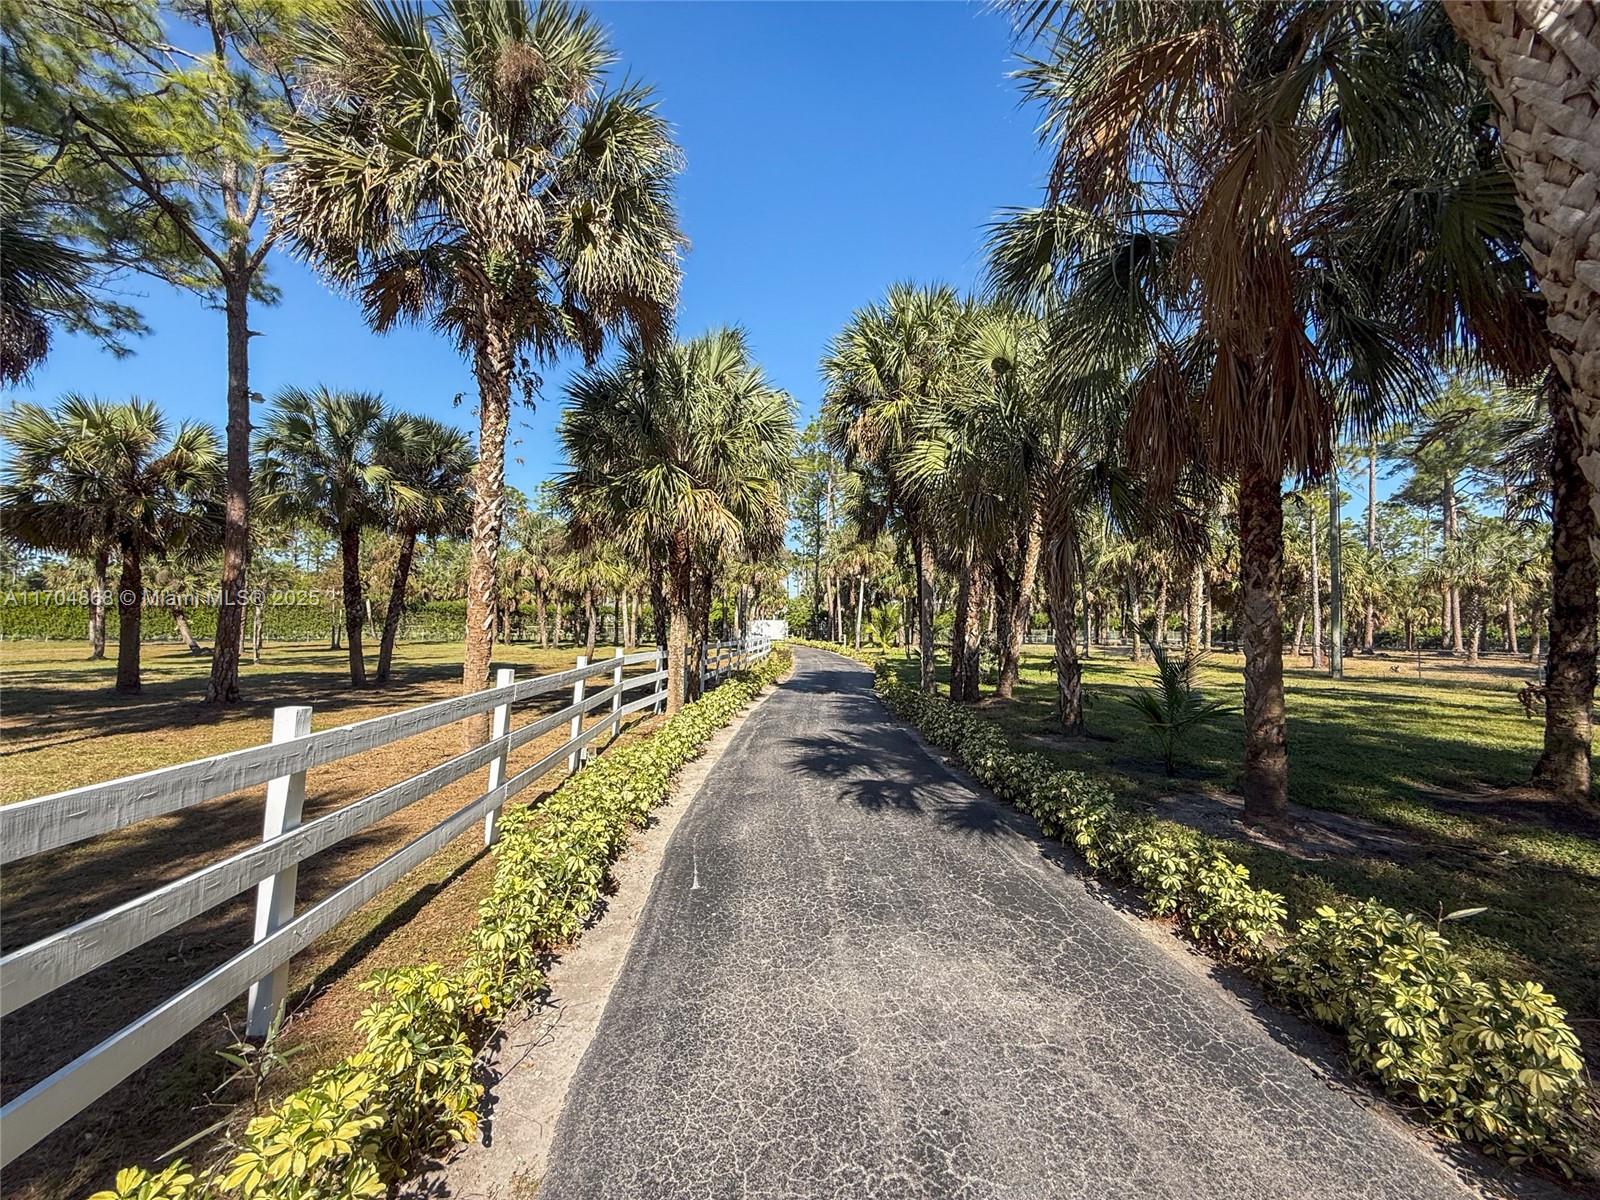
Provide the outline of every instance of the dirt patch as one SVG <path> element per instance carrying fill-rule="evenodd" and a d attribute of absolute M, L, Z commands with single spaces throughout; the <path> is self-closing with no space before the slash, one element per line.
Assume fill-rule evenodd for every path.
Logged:
<path fill-rule="evenodd" d="M 1488 817 L 1586 838 L 1600 839 L 1600 798 L 1594 801 L 1596 806 L 1587 811 L 1554 797 L 1549 792 L 1527 785 L 1502 788 L 1479 786 L 1450 791 L 1435 789 L 1420 790 L 1419 796 L 1440 810 L 1472 816 Z"/>
<path fill-rule="evenodd" d="M 1412 861 L 1427 853 L 1427 846 L 1390 828 L 1350 816 L 1290 805 L 1290 833 L 1285 836 L 1271 835 L 1243 824 L 1243 799 L 1230 794 L 1191 792 L 1169 795 L 1144 805 L 1156 816 L 1163 817 L 1213 836 L 1251 842 L 1305 861 L 1314 861 L 1343 856 L 1378 856 L 1395 861 Z"/>

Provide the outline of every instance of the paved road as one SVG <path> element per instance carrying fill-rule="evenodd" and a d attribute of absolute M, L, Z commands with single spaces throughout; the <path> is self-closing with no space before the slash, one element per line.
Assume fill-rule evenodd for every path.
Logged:
<path fill-rule="evenodd" d="M 1013 810 L 962 783 L 883 713 L 864 670 L 835 656 L 798 649 L 796 675 L 749 718 L 677 829 L 598 1033 L 573 1082 L 540 1196 L 546 1200 L 669 1197 L 1257 1198 L 1458 1198 L 1471 1194 L 1404 1130 L 1319 1078 L 1276 1027 L 1086 889 Z"/>

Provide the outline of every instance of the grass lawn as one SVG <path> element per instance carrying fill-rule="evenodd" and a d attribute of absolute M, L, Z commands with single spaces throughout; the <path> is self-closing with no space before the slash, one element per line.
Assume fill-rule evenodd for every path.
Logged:
<path fill-rule="evenodd" d="M 1415 657 L 1380 655 L 1350 659 L 1342 682 L 1298 664 L 1287 669 L 1292 802 L 1309 809 L 1345 814 L 1370 824 L 1383 850 L 1364 843 L 1307 858 L 1241 839 L 1235 851 L 1257 880 L 1285 893 L 1295 920 L 1331 899 L 1374 897 L 1399 909 L 1426 914 L 1484 905 L 1489 911 L 1451 927 L 1450 934 L 1481 972 L 1541 980 L 1562 1001 L 1591 1054 L 1600 1046 L 1600 840 L 1594 828 L 1517 793 L 1537 754 L 1543 725 L 1525 717 L 1515 693 L 1533 672 L 1522 659 L 1490 658 L 1475 668 L 1437 656 Z M 1191 820 L 1196 798 L 1225 799 L 1238 789 L 1242 738 L 1242 661 L 1237 655 L 1215 654 L 1202 672 L 1202 690 L 1228 704 L 1230 713 L 1192 736 L 1181 752 L 1177 778 L 1166 777 L 1155 742 L 1122 699 L 1154 679 L 1153 663 L 1130 663 L 1126 650 L 1098 652 L 1084 663 L 1090 738 L 1068 740 L 1054 732 L 1055 689 L 1048 648 L 1030 645 L 1016 704 L 985 702 L 984 707 L 1023 747 L 1049 753 L 1066 766 L 1100 771 L 1125 798 Z M 896 659 L 902 680 L 914 682 L 914 665 Z"/>
<path fill-rule="evenodd" d="M 346 654 L 320 645 L 269 645 L 262 663 L 241 668 L 247 703 L 220 712 L 201 703 L 210 661 L 163 642 L 144 647 L 145 691 L 129 698 L 113 694 L 114 662 L 88 662 L 79 643 L 0 642 L 0 799 L 9 802 L 268 741 L 274 706 L 309 702 L 317 730 L 459 694 L 460 644 L 399 645 L 393 687 L 349 692 Z M 459 959 L 493 868 L 476 827 L 350 917 L 293 961 L 291 1015 L 283 1041 L 297 1052 L 267 1086 L 268 1096 L 281 1094 L 357 1045 L 353 1024 L 366 1002 L 356 985 L 378 967 Z M 260 840 L 263 790 L 257 787 L 11 865 L 0 882 L 0 948 L 9 951 Z M 80 1196 L 109 1183 L 112 1171 L 129 1162 L 147 1162 L 229 1111 L 207 1103 L 229 1069 L 215 1053 L 242 1033 L 242 1000 L 186 1037 L 4 1172 L 4 1193 L 22 1200 Z M 0 1093 L 9 1098 L 249 944 L 254 888 L 17 1012 L 0 1022 Z M 300 865 L 298 895 L 301 907 L 328 894 L 480 794 L 485 780 L 480 770 Z M 313 770 L 308 774 L 307 820 L 459 754 L 463 734 L 453 725 Z M 495 666 L 513 666 L 524 676 L 570 667 L 581 647 L 546 651 L 515 644 L 497 648 Z M 511 772 L 530 764 L 566 739 L 565 727 L 535 739 L 511 756 Z M 513 717 L 517 726 L 570 701 L 569 693 L 524 704 Z M 517 798 L 534 803 L 564 777 L 558 768 Z M 241 1100 L 237 1085 L 217 1100 Z"/>

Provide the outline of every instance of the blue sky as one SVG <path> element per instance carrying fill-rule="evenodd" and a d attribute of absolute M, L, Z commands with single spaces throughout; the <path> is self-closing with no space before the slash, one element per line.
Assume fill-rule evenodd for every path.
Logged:
<path fill-rule="evenodd" d="M 852 311 L 901 278 L 972 285 L 980 275 L 983 228 L 1001 206 L 1036 203 L 1044 170 L 1029 111 L 1018 107 L 1006 22 L 986 5 L 958 3 L 661 3 L 597 3 L 629 75 L 653 84 L 687 158 L 678 190 L 683 227 L 692 244 L 686 259 L 679 332 L 689 336 L 721 322 L 742 324 L 773 381 L 791 392 L 809 416 L 819 400 L 818 359 L 827 340 Z M 268 396 L 289 383 L 379 390 L 391 404 L 473 426 L 471 372 L 446 341 L 421 328 L 378 337 L 366 330 L 353 303 L 328 292 L 308 269 L 278 253 L 269 273 L 284 295 L 277 307 L 255 309 L 251 388 Z M 141 394 L 175 414 L 223 425 L 225 372 L 222 317 L 194 297 L 139 278 L 126 282 L 154 331 L 120 362 L 83 339 L 63 338 L 22 395 L 46 401 L 70 389 L 115 398 Z M 567 363 L 547 373 L 541 403 L 515 418 L 507 481 L 529 491 L 559 463 L 555 432 Z"/>

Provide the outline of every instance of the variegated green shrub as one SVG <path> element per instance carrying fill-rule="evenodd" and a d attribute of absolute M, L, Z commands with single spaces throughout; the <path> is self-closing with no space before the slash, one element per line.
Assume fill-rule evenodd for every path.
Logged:
<path fill-rule="evenodd" d="M 504 813 L 489 895 L 481 902 L 466 961 L 455 969 L 428 964 L 376 972 L 362 987 L 374 997 L 356 1025 L 365 1038 L 364 1048 L 319 1074 L 246 1127 L 231 1160 L 219 1171 L 197 1173 L 178 1161 L 156 1174 L 132 1167 L 118 1174 L 115 1190 L 98 1193 L 91 1200 L 355 1200 L 384 1194 L 450 1145 L 476 1137 L 482 1087 L 474 1077 L 475 1054 L 511 1007 L 543 986 L 540 962 L 577 936 L 600 898 L 609 868 L 651 810 L 667 798 L 674 775 L 762 689 L 789 669 L 789 652 L 777 647 L 762 663 L 727 680 L 638 741 L 602 755 L 567 780 L 539 806 L 521 806 Z"/>
<path fill-rule="evenodd" d="M 1353 1062 L 1397 1097 L 1420 1105 L 1441 1132 L 1470 1139 L 1513 1161 L 1539 1159 L 1568 1168 L 1588 1102 L 1578 1041 L 1556 1001 L 1537 984 L 1473 980 L 1435 925 L 1370 902 L 1337 910 L 1326 907 L 1289 934 L 1284 897 L 1250 883 L 1248 869 L 1229 859 L 1218 840 L 1118 804 L 1102 780 L 1058 767 L 1043 754 L 1014 750 L 998 726 L 974 711 L 897 682 L 886 664 L 877 670 L 877 690 L 887 707 L 958 758 L 987 788 L 1031 814 L 1045 833 L 1074 847 L 1090 868 L 1138 889 L 1154 914 L 1174 917 L 1182 930 L 1216 953 L 1249 966 L 1278 996 L 1319 1022 L 1344 1030 Z"/>

